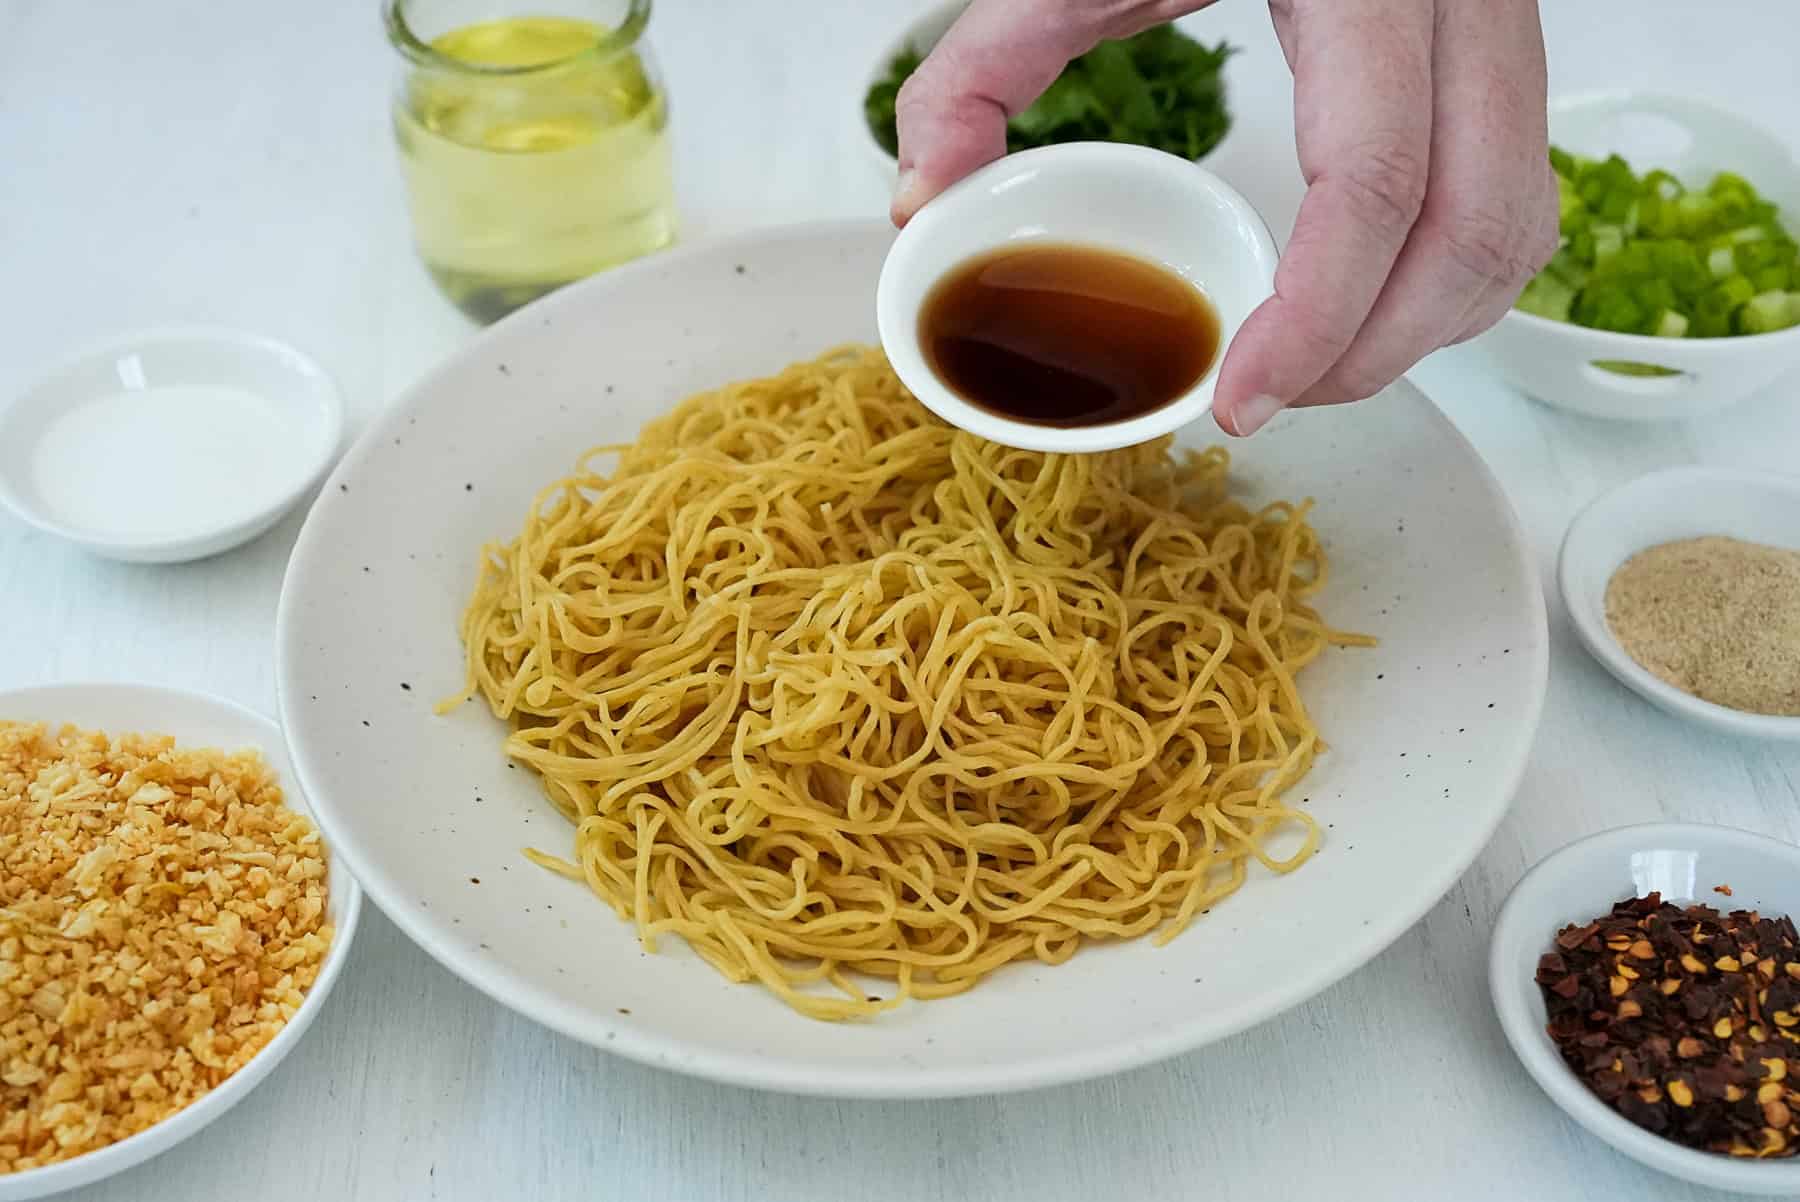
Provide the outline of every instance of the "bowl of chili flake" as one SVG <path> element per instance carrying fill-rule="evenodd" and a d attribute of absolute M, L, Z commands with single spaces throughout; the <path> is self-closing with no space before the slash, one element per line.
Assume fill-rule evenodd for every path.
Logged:
<path fill-rule="evenodd" d="M 1490 950 L 1490 988 L 1504 1033 L 1529 1074 L 1570 1117 L 1621 1152 L 1663 1172 L 1711 1187 L 1765 1195 L 1800 1196 L 1800 936 L 1790 915 L 1800 914 L 1800 847 L 1750 832 L 1699 824 L 1669 823 L 1611 829 L 1560 849 L 1525 874 L 1501 910 Z"/>

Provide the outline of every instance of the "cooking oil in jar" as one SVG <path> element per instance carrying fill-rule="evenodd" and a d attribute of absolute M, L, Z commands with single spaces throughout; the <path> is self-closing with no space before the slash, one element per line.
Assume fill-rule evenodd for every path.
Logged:
<path fill-rule="evenodd" d="M 661 248 L 675 238 L 675 212 L 666 97 L 643 50 L 609 44 L 610 30 L 598 23 L 565 17 L 521 16 L 453 28 L 428 42 L 435 56 L 410 70 L 396 108 L 396 131 L 419 253 L 439 286 L 454 303 L 480 321 L 492 320 L 568 282 Z"/>

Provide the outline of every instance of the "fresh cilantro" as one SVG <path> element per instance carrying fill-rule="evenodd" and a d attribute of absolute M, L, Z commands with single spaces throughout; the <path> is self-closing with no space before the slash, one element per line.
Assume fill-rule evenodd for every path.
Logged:
<path fill-rule="evenodd" d="M 896 104 L 900 87 L 920 64 L 923 58 L 909 47 L 896 56 L 891 65 L 887 76 L 873 85 L 864 100 L 865 115 L 870 128 L 879 143 L 891 154 L 898 155 Z"/>
<path fill-rule="evenodd" d="M 1166 24 L 1122 40 L 1104 42 L 1071 63 L 1036 102 L 1007 122 L 1008 151 L 1070 141 L 1114 141 L 1148 146 L 1191 159 L 1203 158 L 1223 139 L 1230 126 L 1222 68 L 1234 50 L 1224 43 L 1208 48 Z M 895 58 L 886 76 L 869 89 L 864 112 L 874 138 L 891 154 L 898 153 L 895 106 L 900 87 L 921 62 L 921 56 L 910 47 Z"/>

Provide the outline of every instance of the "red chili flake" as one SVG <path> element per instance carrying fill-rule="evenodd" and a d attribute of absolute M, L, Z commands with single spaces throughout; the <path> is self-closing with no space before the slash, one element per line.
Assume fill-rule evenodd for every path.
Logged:
<path fill-rule="evenodd" d="M 1735 1156 L 1786 1157 L 1800 1151 L 1800 943 L 1793 921 L 1740 910 L 1723 915 L 1706 905 L 1674 906 L 1653 893 L 1619 902 L 1610 913 L 1587 924 L 1566 926 L 1538 962 L 1535 977 L 1546 1003 L 1548 1032 L 1568 1067 L 1600 1098 L 1637 1125 L 1685 1145 Z"/>

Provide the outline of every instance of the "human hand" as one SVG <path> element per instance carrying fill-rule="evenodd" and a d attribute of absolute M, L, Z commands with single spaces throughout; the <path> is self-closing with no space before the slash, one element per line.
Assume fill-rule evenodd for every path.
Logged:
<path fill-rule="evenodd" d="M 1429 352 L 1474 336 L 1498 320 L 1558 245 L 1556 186 L 1548 165 L 1543 48 L 1535 0 L 1269 0 L 1276 32 L 1295 79 L 1296 143 L 1307 191 L 1275 277 L 1275 292 L 1237 330 L 1220 371 L 1213 415 L 1225 433 L 1250 435 L 1283 408 L 1347 402 L 1377 393 Z M 1103 39 L 1124 37 L 1206 6 L 1207 0 L 975 0 L 901 89 L 897 104 L 900 178 L 891 213 L 897 225 L 952 182 L 1005 152 L 1005 121 L 1031 103 L 1071 61 Z"/>

